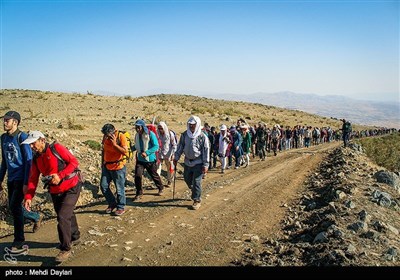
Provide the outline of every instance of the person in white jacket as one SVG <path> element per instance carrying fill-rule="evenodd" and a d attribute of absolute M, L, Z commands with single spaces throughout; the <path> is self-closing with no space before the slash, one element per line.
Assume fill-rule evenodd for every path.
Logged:
<path fill-rule="evenodd" d="M 174 172 L 172 166 L 173 157 L 175 152 L 177 148 L 177 143 L 174 132 L 170 131 L 168 127 L 165 122 L 161 121 L 157 127 L 157 131 L 161 144 L 159 151 L 160 161 L 157 172 L 159 174 L 161 174 L 162 164 L 164 163 L 166 167 L 167 171 L 167 183 L 164 187 L 170 187 L 173 177 Z"/>
<path fill-rule="evenodd" d="M 216 141 L 218 141 L 218 153 L 219 159 L 221 162 L 221 173 L 224 173 L 226 168 L 227 160 L 227 156 L 228 148 L 232 141 L 232 140 L 227 130 L 227 126 L 223 124 L 223 125 L 220 126 L 220 132 L 217 137 Z"/>

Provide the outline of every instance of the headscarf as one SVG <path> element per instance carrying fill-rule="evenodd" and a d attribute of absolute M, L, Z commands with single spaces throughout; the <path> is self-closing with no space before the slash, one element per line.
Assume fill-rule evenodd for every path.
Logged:
<path fill-rule="evenodd" d="M 166 139 L 170 139 L 170 135 L 169 130 L 165 122 L 161 121 L 157 124 L 162 127 L 164 132 L 164 137 L 166 137 Z"/>
<path fill-rule="evenodd" d="M 201 121 L 199 117 L 193 115 L 193 116 L 190 117 L 187 123 L 187 133 L 189 137 L 189 138 L 193 139 L 199 136 L 201 132 Z M 194 133 L 191 132 L 189 124 L 191 123 L 196 123 L 196 127 Z"/>

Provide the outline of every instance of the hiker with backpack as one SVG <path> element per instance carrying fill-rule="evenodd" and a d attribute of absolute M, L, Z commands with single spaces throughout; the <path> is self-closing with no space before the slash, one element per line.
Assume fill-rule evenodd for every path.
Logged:
<path fill-rule="evenodd" d="M 249 128 L 249 126 L 245 124 L 243 124 L 239 127 L 240 131 L 240 134 L 243 140 L 241 145 L 243 153 L 242 158 L 242 165 L 244 165 L 244 167 L 248 167 L 250 165 L 250 161 L 251 141 L 251 136 Z"/>
<path fill-rule="evenodd" d="M 345 120 L 346 119 L 342 119 L 342 129 L 341 127 L 342 133 L 342 138 L 344 143 L 344 147 L 347 147 L 348 143 L 349 142 L 352 131 L 352 127 L 350 122 Z"/>
<path fill-rule="evenodd" d="M 176 133 L 169 129 L 165 122 L 161 121 L 157 127 L 157 131 L 159 139 L 160 139 L 161 145 L 159 149 L 160 162 L 158 165 L 158 169 L 157 173 L 161 175 L 162 163 L 164 162 L 166 166 L 167 172 L 167 182 L 166 187 L 170 187 L 172 182 L 172 178 L 174 171 L 172 164 L 174 154 L 177 148 L 177 142 Z"/>
<path fill-rule="evenodd" d="M 24 231 L 24 218 L 34 221 L 33 232 L 38 231 L 43 216 L 36 212 L 32 211 L 27 211 L 22 204 L 24 196 L 23 191 L 24 186 L 27 186 L 32 162 L 32 152 L 30 146 L 20 144 L 29 136 L 24 132 L 20 131 L 18 127 L 21 120 L 20 114 L 15 111 L 8 111 L 3 117 L 3 126 L 5 133 L 1 135 L 1 153 L 0 182 L 0 192 L 3 191 L 2 183 L 7 172 L 8 205 L 13 217 L 14 229 L 14 240 L 11 246 L 11 252 L 22 249 L 25 240 Z"/>
<path fill-rule="evenodd" d="M 142 180 L 143 174 L 145 169 L 153 180 L 156 185 L 158 189 L 158 194 L 160 197 L 163 193 L 164 187 L 162 183 L 160 175 L 157 172 L 157 160 L 156 153 L 159 149 L 159 145 L 158 140 L 156 134 L 148 128 L 143 120 L 137 120 L 135 123 L 135 129 L 136 131 L 134 145 L 132 150 L 137 152 L 136 155 L 136 162 L 134 178 L 135 179 L 136 195 L 132 201 L 139 201 L 143 196 Z"/>
<path fill-rule="evenodd" d="M 266 151 L 267 137 L 266 126 L 264 123 L 260 122 L 258 124 L 258 128 L 257 128 L 255 137 L 256 139 L 255 141 L 257 153 L 260 158 L 260 160 L 264 161 L 266 157 Z"/>
<path fill-rule="evenodd" d="M 275 124 L 271 132 L 271 146 L 273 153 L 274 151 L 274 156 L 278 156 L 277 155 L 278 142 L 281 135 L 280 134 L 280 126 L 277 124 Z"/>
<path fill-rule="evenodd" d="M 223 174 L 225 171 L 227 164 L 227 157 L 230 152 L 230 149 L 232 145 L 233 140 L 231 136 L 227 130 L 227 126 L 223 123 L 220 127 L 220 132 L 216 137 L 216 147 L 218 154 L 219 159 L 221 163 L 221 169 L 220 173 Z"/>
<path fill-rule="evenodd" d="M 24 204 L 27 210 L 30 210 L 32 200 L 35 194 L 40 174 L 46 182 L 45 186 L 47 187 L 52 199 L 53 204 L 57 217 L 57 227 L 60 244 L 59 248 L 60 250 L 58 254 L 55 258 L 55 262 L 62 262 L 68 259 L 71 255 L 71 250 L 72 246 L 79 243 L 80 233 L 76 217 L 74 213 L 74 209 L 80 195 L 82 182 L 80 174 L 78 161 L 66 147 L 58 143 L 49 144 L 41 131 L 32 131 L 28 133 L 28 138 L 21 143 L 24 144 L 29 144 L 32 150 L 35 154 L 32 164 L 29 180 L 25 193 L 25 200 Z"/>
<path fill-rule="evenodd" d="M 232 146 L 231 151 L 232 151 L 235 158 L 235 169 L 238 169 L 241 165 L 241 161 L 243 154 L 242 144 L 243 140 L 241 134 L 237 131 L 236 126 L 231 126 L 230 128 L 230 132 L 232 136 L 233 141 L 232 142 Z"/>
<path fill-rule="evenodd" d="M 183 132 L 180 138 L 177 150 L 174 156 L 174 166 L 176 166 L 182 154 L 185 154 L 184 163 L 184 174 L 183 174 L 185 182 L 191 191 L 191 198 L 194 202 L 192 206 L 193 211 L 199 209 L 201 205 L 202 183 L 202 179 L 208 170 L 210 159 L 210 144 L 206 135 L 201 131 L 201 121 L 199 117 L 195 116 L 191 116 L 187 122 L 187 130 Z"/>
<path fill-rule="evenodd" d="M 209 140 L 210 146 L 210 161 L 208 170 L 212 170 L 213 168 L 216 165 L 216 158 L 215 161 L 214 158 L 217 156 L 214 153 L 215 137 L 215 128 L 214 126 L 214 131 L 212 131 L 210 125 L 207 123 L 205 123 L 204 127 L 204 131 L 207 136 Z M 213 160 L 214 160 L 214 166 L 213 167 Z"/>
<path fill-rule="evenodd" d="M 102 144 L 102 167 L 100 183 L 100 188 L 109 206 L 105 210 L 105 214 L 111 214 L 115 210 L 114 214 L 118 216 L 125 214 L 126 198 L 125 192 L 126 172 L 126 165 L 128 154 L 128 142 L 125 135 L 119 131 L 111 124 L 106 124 L 102 127 L 101 131 L 103 135 Z M 112 181 L 114 183 L 116 190 L 116 195 L 114 195 L 110 187 Z"/>

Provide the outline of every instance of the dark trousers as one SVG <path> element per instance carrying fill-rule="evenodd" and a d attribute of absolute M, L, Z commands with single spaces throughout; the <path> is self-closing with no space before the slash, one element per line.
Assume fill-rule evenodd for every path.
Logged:
<path fill-rule="evenodd" d="M 137 160 L 136 162 L 135 171 L 135 175 L 134 180 L 135 178 L 136 195 L 139 195 L 143 194 L 142 183 L 142 178 L 144 170 L 145 168 L 153 180 L 159 190 L 161 190 L 164 188 L 160 177 L 158 173 L 157 172 L 157 166 L 155 161 L 153 162 L 144 162 Z"/>
<path fill-rule="evenodd" d="M 23 180 L 17 180 L 10 182 L 8 180 L 7 184 L 8 190 L 9 208 L 12 214 L 14 223 L 14 241 L 18 242 L 19 241 L 25 241 L 24 232 L 24 220 L 22 204 L 24 196 L 23 191 Z"/>
<path fill-rule="evenodd" d="M 74 209 L 80 194 L 81 188 L 81 183 L 79 182 L 76 186 L 70 189 L 63 193 L 59 194 L 51 194 L 52 199 L 55 211 L 57 215 L 57 220 L 58 224 L 57 227 L 60 243 L 61 244 L 60 249 L 64 251 L 68 251 L 71 250 L 71 241 L 76 240 L 80 238 L 80 232 L 78 226 L 76 217 L 74 213 Z"/>

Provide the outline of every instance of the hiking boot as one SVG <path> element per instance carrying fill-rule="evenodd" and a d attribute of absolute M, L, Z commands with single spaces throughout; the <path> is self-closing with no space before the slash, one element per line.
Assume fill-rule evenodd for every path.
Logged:
<path fill-rule="evenodd" d="M 111 214 L 116 207 L 110 207 L 110 206 L 106 209 L 105 210 L 106 215 L 107 214 Z"/>
<path fill-rule="evenodd" d="M 55 258 L 56 263 L 57 262 L 61 262 L 60 263 L 65 261 L 69 259 L 68 258 L 72 255 L 72 251 L 71 250 L 67 251 L 65 251 L 61 250 Z"/>
<path fill-rule="evenodd" d="M 80 244 L 81 244 L 81 240 L 79 239 L 75 240 L 72 240 L 71 243 L 72 246 L 76 246 Z"/>
<path fill-rule="evenodd" d="M 137 201 L 141 200 L 143 196 L 143 194 L 140 194 L 136 195 L 133 199 L 134 202 Z"/>
<path fill-rule="evenodd" d="M 198 210 L 200 208 L 201 204 L 201 202 L 199 201 L 195 201 L 192 206 L 193 211 L 194 210 Z"/>
<path fill-rule="evenodd" d="M 223 168 L 220 172 L 222 174 L 226 173 L 225 172 Z"/>
<path fill-rule="evenodd" d="M 39 217 L 38 221 L 34 222 L 33 229 L 32 228 L 33 233 L 37 232 L 41 226 L 42 218 L 43 220 L 43 215 L 39 213 Z"/>
<path fill-rule="evenodd" d="M 164 191 L 163 190 L 162 188 L 161 191 L 160 189 L 157 195 L 159 196 L 162 196 Z"/>
<path fill-rule="evenodd" d="M 24 241 L 14 241 L 9 249 L 10 249 L 12 253 L 17 253 L 21 251 L 27 250 L 28 249 L 28 245 L 26 245 Z"/>
<path fill-rule="evenodd" d="M 120 216 L 124 214 L 125 212 L 125 210 L 123 209 L 119 209 L 115 211 L 114 214 L 118 216 Z"/>
<path fill-rule="evenodd" d="M 167 181 L 167 186 L 170 187 L 172 183 L 171 181 Z"/>
<path fill-rule="evenodd" d="M 79 239 L 75 239 L 77 240 L 71 240 L 71 248 L 72 246 L 76 246 L 80 244 L 81 244 L 81 240 Z M 58 244 L 58 246 L 56 248 L 60 250 L 61 250 L 61 244 Z"/>

